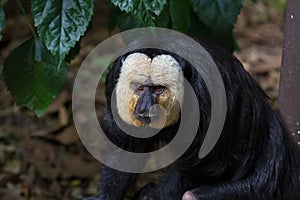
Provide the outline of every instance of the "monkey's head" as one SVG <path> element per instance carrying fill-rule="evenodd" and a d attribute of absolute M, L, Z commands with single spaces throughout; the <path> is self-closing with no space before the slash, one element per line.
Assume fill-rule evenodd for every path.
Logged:
<path fill-rule="evenodd" d="M 127 56 L 123 62 L 116 88 L 116 99 L 118 114 L 128 124 L 136 126 L 148 126 L 154 128 L 161 128 L 166 127 L 177 122 L 180 116 L 181 105 L 183 100 L 184 88 L 184 77 L 182 69 L 176 59 L 170 55 L 157 55 L 152 58 L 143 53 L 132 53 Z"/>

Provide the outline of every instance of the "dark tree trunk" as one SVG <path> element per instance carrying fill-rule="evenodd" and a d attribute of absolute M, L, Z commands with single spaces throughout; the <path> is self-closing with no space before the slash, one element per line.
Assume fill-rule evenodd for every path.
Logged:
<path fill-rule="evenodd" d="M 281 71 L 280 91 L 279 96 L 279 109 L 282 116 L 289 131 L 292 135 L 296 142 L 300 145 L 300 0 L 288 0 L 286 12 L 285 31 L 284 40 L 283 59 Z"/>

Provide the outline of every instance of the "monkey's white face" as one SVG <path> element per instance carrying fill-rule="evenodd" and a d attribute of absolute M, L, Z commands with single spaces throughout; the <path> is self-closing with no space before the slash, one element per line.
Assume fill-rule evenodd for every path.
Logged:
<path fill-rule="evenodd" d="M 178 62 L 171 55 L 158 55 L 151 60 L 146 54 L 140 53 L 132 53 L 124 61 L 121 70 L 118 82 L 116 88 L 116 98 L 118 113 L 123 120 L 129 124 L 136 126 L 148 126 L 154 128 L 162 128 L 170 125 L 176 123 L 180 116 L 180 106 L 183 100 L 184 88 L 183 84 L 184 76 Z"/>

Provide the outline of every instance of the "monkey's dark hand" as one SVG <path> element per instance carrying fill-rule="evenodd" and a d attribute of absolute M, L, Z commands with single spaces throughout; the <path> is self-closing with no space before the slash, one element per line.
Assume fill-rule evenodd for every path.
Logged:
<path fill-rule="evenodd" d="M 148 184 L 142 188 L 136 193 L 132 199 L 133 200 L 157 200 L 159 199 L 159 195 L 157 191 L 155 186 L 157 186 L 153 183 L 149 183 L 151 184 Z"/>
<path fill-rule="evenodd" d="M 188 192 L 185 192 L 182 198 L 182 200 L 197 200 L 195 196 L 191 191 L 186 191 Z"/>

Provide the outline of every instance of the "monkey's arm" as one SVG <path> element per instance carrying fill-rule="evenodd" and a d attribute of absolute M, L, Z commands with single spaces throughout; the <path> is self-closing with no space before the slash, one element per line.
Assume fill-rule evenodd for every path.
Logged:
<path fill-rule="evenodd" d="M 261 199 L 265 200 L 269 200 L 274 199 L 269 196 L 269 198 L 266 194 L 262 194 L 260 189 L 250 183 L 250 181 L 245 180 L 243 181 L 239 181 L 231 183 L 215 185 L 211 186 L 207 185 L 204 185 L 196 188 L 190 191 L 184 193 L 182 200 L 199 200 L 197 199 L 206 200 L 241 200 L 239 199 L 248 200 L 261 200 Z"/>
<path fill-rule="evenodd" d="M 100 182 L 100 192 L 99 199 L 102 200 L 119 200 L 124 199 L 125 196 L 130 186 L 135 182 L 137 175 L 138 174 L 121 172 L 111 168 L 104 166 L 102 172 Z"/>
<path fill-rule="evenodd" d="M 183 196 L 184 192 L 192 188 L 192 184 L 186 176 L 185 176 L 179 171 L 173 168 L 172 168 L 167 171 L 159 181 L 157 184 L 149 184 L 147 185 L 143 188 L 134 196 L 133 200 L 169 200 L 169 199 L 176 200 L 181 200 L 182 196 Z"/>
<path fill-rule="evenodd" d="M 84 200 L 123 200 L 128 190 L 132 183 L 136 181 L 137 174 L 121 172 L 113 169 L 106 166 L 104 166 L 102 170 L 101 177 L 99 185 L 100 185 L 100 194 L 96 197 L 90 197 L 82 199 Z"/>
<path fill-rule="evenodd" d="M 100 193 L 97 199 L 102 200 L 119 200 L 124 199 L 129 188 L 136 180 L 137 174 L 133 173 L 128 173 L 119 171 L 111 168 L 107 166 L 103 166 L 99 185 L 100 187 Z M 142 144 L 136 144 L 136 141 L 127 138 L 125 134 L 119 129 L 112 117 L 111 112 L 106 112 L 105 116 L 101 123 L 102 128 L 107 135 L 111 141 L 119 147 L 125 149 L 129 151 L 138 151 L 142 152 L 146 146 Z"/>
<path fill-rule="evenodd" d="M 185 191 L 192 188 L 192 184 L 188 178 L 179 171 L 173 168 L 169 170 L 164 175 L 159 181 L 156 186 L 158 192 L 160 197 L 162 197 L 159 199 L 170 199 L 170 198 L 175 200 L 177 199 L 181 199 L 181 197 Z"/>

